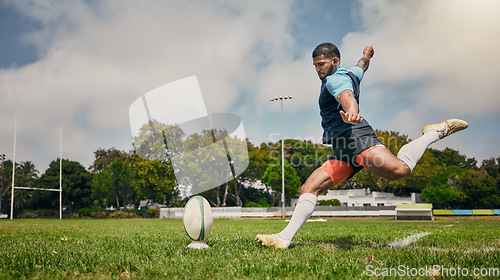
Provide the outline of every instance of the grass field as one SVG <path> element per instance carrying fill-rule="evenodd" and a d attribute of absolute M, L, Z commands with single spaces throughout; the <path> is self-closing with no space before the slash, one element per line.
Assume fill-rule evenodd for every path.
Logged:
<path fill-rule="evenodd" d="M 438 278 L 451 278 L 452 272 L 464 274 L 468 270 L 469 276 L 460 279 L 478 279 L 470 275 L 475 271 L 484 275 L 479 279 L 498 279 L 493 268 L 500 269 L 500 219 L 496 217 L 479 218 L 438 218 L 434 221 L 396 221 L 386 218 L 330 219 L 325 222 L 307 222 L 296 236 L 290 248 L 284 251 L 257 246 L 253 239 L 256 234 L 277 232 L 287 224 L 283 219 L 216 219 L 212 231 L 206 241 L 212 248 L 203 250 L 185 249 L 190 241 L 183 229 L 181 220 L 138 219 L 130 220 L 107 219 L 27 220 L 0 220 L 0 279 L 225 279 L 368 279 L 375 275 L 393 274 L 393 278 L 404 279 L 403 275 L 422 275 L 424 269 L 437 265 L 448 270 L 448 277 L 441 273 Z M 403 240 L 414 235 L 414 240 Z"/>

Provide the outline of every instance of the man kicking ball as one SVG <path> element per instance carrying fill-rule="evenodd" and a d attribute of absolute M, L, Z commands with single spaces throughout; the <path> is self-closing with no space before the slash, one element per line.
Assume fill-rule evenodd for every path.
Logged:
<path fill-rule="evenodd" d="M 288 248 L 293 237 L 301 227 L 312 215 L 320 193 L 337 185 L 365 168 L 382 177 L 392 180 L 400 179 L 409 175 L 429 145 L 453 133 L 467 128 L 468 124 L 464 120 L 451 119 L 438 124 L 433 124 L 425 126 L 422 131 L 423 135 L 402 147 L 397 156 L 393 155 L 390 150 L 380 143 L 374 131 L 367 121 L 359 115 L 359 85 L 370 64 L 370 60 L 374 54 L 373 46 L 364 47 L 363 56 L 358 62 L 356 66 L 349 69 L 344 68 L 340 61 L 340 52 L 334 44 L 324 43 L 315 48 L 312 55 L 315 68 L 318 75 L 322 82 L 319 100 L 320 114 L 322 118 L 323 140 L 324 144 L 332 144 L 334 153 L 325 163 L 311 174 L 301 188 L 300 196 L 288 226 L 281 232 L 270 235 L 257 235 L 256 239 L 260 245 L 284 249 Z"/>

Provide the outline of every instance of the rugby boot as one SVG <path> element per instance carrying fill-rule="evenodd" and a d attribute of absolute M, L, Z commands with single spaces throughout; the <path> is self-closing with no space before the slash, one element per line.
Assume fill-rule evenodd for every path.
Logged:
<path fill-rule="evenodd" d="M 468 123 L 462 120 L 456 119 L 449 119 L 449 120 L 436 124 L 432 124 L 425 126 L 422 130 L 422 134 L 425 134 L 427 131 L 432 130 L 436 130 L 439 134 L 439 138 L 441 139 L 454 133 L 465 129 L 468 127 Z"/>
<path fill-rule="evenodd" d="M 291 242 L 291 240 L 287 240 L 282 238 L 277 234 L 274 234 L 270 235 L 257 235 L 255 239 L 256 240 L 258 241 L 259 245 L 264 246 L 273 247 L 279 249 L 284 249 L 288 248 Z"/>

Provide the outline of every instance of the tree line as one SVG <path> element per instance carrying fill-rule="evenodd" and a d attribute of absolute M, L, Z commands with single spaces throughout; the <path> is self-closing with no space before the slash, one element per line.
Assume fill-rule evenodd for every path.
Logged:
<path fill-rule="evenodd" d="M 137 208 L 141 200 L 172 207 L 182 207 L 186 200 L 177 184 L 172 165 L 167 159 L 149 160 L 140 157 L 133 151 L 126 152 L 111 148 L 94 151 L 95 160 L 91 166 L 85 167 L 78 162 L 64 159 L 62 165 L 63 207 L 70 213 L 74 213 L 83 208 L 98 207 L 102 208 L 111 207 L 119 209 L 125 207 Z M 500 208 L 500 157 L 483 160 L 480 165 L 474 158 L 469 158 L 450 148 L 442 150 L 428 149 L 410 176 L 398 181 L 391 181 L 364 170 L 336 187 L 338 189 L 369 188 L 373 191 L 391 192 L 397 195 L 408 195 L 413 192 L 420 193 L 423 200 L 433 203 L 435 208 Z M 237 177 L 219 186 L 201 193 L 214 207 L 229 206 L 264 207 L 279 206 L 281 191 L 281 142 L 261 143 L 258 147 L 247 140 L 248 158 L 248 167 Z M 298 198 L 301 186 L 309 175 L 325 161 L 332 152 L 331 147 L 295 139 L 287 139 L 284 146 L 285 156 L 285 191 L 287 203 L 293 198 Z M 31 161 L 16 163 L 15 170 L 15 186 L 59 189 L 59 159 L 52 161 L 44 174 L 40 173 Z M 15 214 L 32 209 L 58 209 L 58 193 L 54 192 L 22 190 L 15 190 Z M 10 213 L 10 205 L 13 162 L 2 155 L 0 185 L 1 207 L 2 213 Z M 410 141 L 408 137 L 397 132 L 376 130 L 379 139 L 396 155 L 402 146 Z"/>

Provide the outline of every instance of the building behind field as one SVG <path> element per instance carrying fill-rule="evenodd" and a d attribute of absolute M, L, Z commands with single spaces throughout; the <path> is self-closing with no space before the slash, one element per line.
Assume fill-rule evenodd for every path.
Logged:
<path fill-rule="evenodd" d="M 420 194 L 416 193 L 411 193 L 411 196 L 397 196 L 391 193 L 383 192 L 372 191 L 368 188 L 364 189 L 358 189 L 336 190 L 328 190 L 326 195 L 320 195 L 317 200 L 323 200 L 338 199 L 342 206 L 395 206 L 398 204 L 402 204 L 421 203 Z"/>

